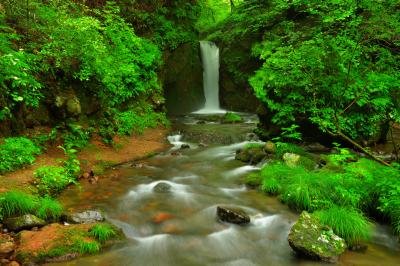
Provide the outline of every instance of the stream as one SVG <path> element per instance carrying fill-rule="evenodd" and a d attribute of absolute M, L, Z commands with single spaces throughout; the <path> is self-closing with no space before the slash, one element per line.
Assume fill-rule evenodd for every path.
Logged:
<path fill-rule="evenodd" d="M 74 261 L 47 265 L 80 265 L 84 266 L 97 265 L 183 266 L 208 265 L 216 266 L 289 265 L 330 265 L 298 258 L 288 245 L 287 236 L 291 226 L 297 219 L 298 213 L 293 212 L 275 198 L 245 187 L 243 183 L 243 177 L 250 172 L 256 170 L 261 166 L 248 166 L 234 159 L 235 151 L 247 144 L 245 132 L 250 132 L 256 125 L 255 116 L 247 115 L 245 123 L 227 126 L 212 122 L 198 122 L 199 118 L 193 115 L 175 119 L 173 124 L 187 127 L 185 131 L 206 132 L 209 127 L 213 127 L 213 134 L 229 135 L 234 143 L 209 145 L 205 148 L 194 140 L 185 140 L 185 135 L 178 134 L 168 137 L 173 148 L 148 159 L 123 165 L 109 170 L 97 185 L 83 184 L 81 189 L 73 188 L 65 191 L 60 198 L 67 209 L 76 210 L 88 208 L 98 208 L 103 210 L 108 220 L 123 230 L 128 239 L 125 243 L 116 245 L 100 254 L 80 258 Z M 400 247 L 397 240 L 390 232 L 390 228 L 386 226 L 376 225 L 373 239 L 368 245 L 367 252 L 359 253 L 347 251 L 339 260 L 338 265 L 400 265 Z M 251 217 L 251 223 L 245 227 L 219 222 L 216 216 L 217 205 L 239 207 L 245 210 Z M 157 193 L 152 189 L 161 182 L 171 185 L 169 193 Z M 187 142 L 192 148 L 180 150 L 180 146 Z"/>

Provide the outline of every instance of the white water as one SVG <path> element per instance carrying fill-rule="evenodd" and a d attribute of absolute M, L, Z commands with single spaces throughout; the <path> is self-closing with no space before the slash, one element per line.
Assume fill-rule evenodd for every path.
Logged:
<path fill-rule="evenodd" d="M 219 95 L 219 69 L 220 65 L 219 58 L 219 48 L 213 42 L 205 41 L 200 41 L 201 54 L 202 58 L 203 66 L 203 85 L 206 102 L 204 108 L 194 112 L 198 114 L 221 113 L 227 112 L 220 108 Z"/>

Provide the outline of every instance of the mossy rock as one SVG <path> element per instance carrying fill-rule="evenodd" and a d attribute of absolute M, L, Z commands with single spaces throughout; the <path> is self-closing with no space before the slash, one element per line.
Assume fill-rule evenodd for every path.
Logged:
<path fill-rule="evenodd" d="M 225 114 L 221 121 L 221 123 L 228 124 L 241 123 L 243 122 L 243 118 L 239 115 L 235 113 L 233 113 L 229 112 Z"/>
<path fill-rule="evenodd" d="M 264 151 L 263 147 L 251 147 L 249 148 L 237 151 L 235 158 L 237 160 L 248 163 L 253 164 L 257 164 L 266 158 L 266 154 Z"/>
<path fill-rule="evenodd" d="M 27 214 L 22 216 L 9 218 L 4 221 L 4 224 L 7 229 L 11 231 L 18 232 L 22 230 L 34 228 L 32 227 L 41 227 L 47 224 L 46 223 L 45 221 L 31 214 Z"/>
<path fill-rule="evenodd" d="M 337 262 L 338 258 L 347 248 L 345 241 L 341 238 L 333 233 L 333 231 L 328 228 L 322 226 L 317 218 L 304 211 L 303 211 L 298 220 L 293 226 L 290 231 L 288 238 L 289 245 L 300 255 L 313 259 L 332 263 Z"/>
<path fill-rule="evenodd" d="M 245 181 L 246 185 L 252 188 L 256 188 L 260 186 L 262 181 L 259 173 L 250 173 L 245 177 Z"/>
<path fill-rule="evenodd" d="M 42 228 L 38 231 L 22 231 L 17 236 L 20 244 L 16 251 L 16 256 L 19 262 L 23 264 L 35 263 L 56 262 L 70 260 L 83 255 L 97 252 L 101 249 L 126 239 L 121 230 L 108 223 L 94 223 L 92 224 L 83 224 L 71 225 L 51 224 Z M 89 231 L 98 224 L 105 224 L 112 227 L 115 233 L 107 242 L 99 242 Z M 90 249 L 82 247 L 82 243 L 90 247 L 95 247 L 95 249 Z"/>

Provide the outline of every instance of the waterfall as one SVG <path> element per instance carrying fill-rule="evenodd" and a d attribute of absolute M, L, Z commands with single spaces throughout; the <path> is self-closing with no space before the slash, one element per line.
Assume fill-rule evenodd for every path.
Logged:
<path fill-rule="evenodd" d="M 203 86 L 205 98 L 206 99 L 205 106 L 201 109 L 194 113 L 224 113 L 224 110 L 220 109 L 219 96 L 219 68 L 220 64 L 219 59 L 219 49 L 215 43 L 207 41 L 200 41 L 201 54 L 203 66 Z"/>

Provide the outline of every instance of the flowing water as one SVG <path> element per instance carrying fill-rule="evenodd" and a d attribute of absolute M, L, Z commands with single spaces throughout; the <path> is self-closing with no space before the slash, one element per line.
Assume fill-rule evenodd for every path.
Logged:
<path fill-rule="evenodd" d="M 185 150 L 178 149 L 184 142 L 181 135 L 169 136 L 169 141 L 174 145 L 170 150 L 146 160 L 120 166 L 107 172 L 97 185 L 84 184 L 81 191 L 75 188 L 65 191 L 60 198 L 70 210 L 79 210 L 87 208 L 99 208 L 104 210 L 108 220 L 123 230 L 128 239 L 125 243 L 117 245 L 98 255 L 84 257 L 74 261 L 53 265 L 78 265 L 82 266 L 99 265 L 181 266 L 210 265 L 214 266 L 291 265 L 327 265 L 323 263 L 304 260 L 297 257 L 287 243 L 287 236 L 291 226 L 298 216 L 275 198 L 245 187 L 242 181 L 244 176 L 250 172 L 257 170 L 258 166 L 249 166 L 234 160 L 235 151 L 248 142 L 243 142 L 221 145 L 216 144 L 202 147 L 195 143 L 188 143 L 193 148 Z M 373 238 L 365 253 L 345 252 L 337 265 L 400 265 L 400 247 L 395 237 L 390 234 L 390 228 L 383 226 L 377 226 Z M 216 216 L 216 209 L 218 205 L 241 207 L 251 216 L 251 224 L 243 227 L 219 222 Z M 152 189 L 161 182 L 171 185 L 170 193 L 157 193 Z M 232 134 L 240 131 L 256 124 L 231 125 Z M 190 123 L 191 127 L 200 128 L 206 125 Z M 192 121 L 196 120 L 184 118 L 180 121 Z M 221 124 L 221 131 L 227 131 Z"/>
<path fill-rule="evenodd" d="M 220 108 L 219 97 L 219 66 L 220 68 L 219 49 L 215 43 L 207 41 L 201 41 L 200 43 L 201 55 L 203 67 L 203 84 L 205 97 L 206 101 L 203 109 L 197 111 L 196 113 L 221 113 L 226 112 Z"/>

